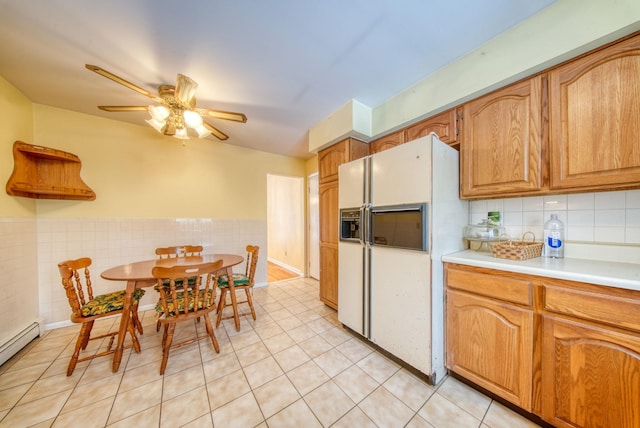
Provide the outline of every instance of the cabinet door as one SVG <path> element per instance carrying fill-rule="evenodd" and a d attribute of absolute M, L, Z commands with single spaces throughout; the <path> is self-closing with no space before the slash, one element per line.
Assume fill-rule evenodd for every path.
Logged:
<path fill-rule="evenodd" d="M 440 140 L 450 145 L 455 146 L 458 139 L 457 116 L 456 109 L 450 110 L 426 119 L 407 128 L 405 132 L 405 140 L 408 142 L 427 135 L 434 131 Z"/>
<path fill-rule="evenodd" d="M 370 154 L 374 154 L 391 148 L 404 143 L 405 141 L 405 135 L 404 130 L 403 130 L 387 135 L 369 143 L 370 149 Z"/>
<path fill-rule="evenodd" d="M 464 139 L 461 143 L 461 196 L 466 197 L 496 196 L 503 194 L 525 194 L 538 191 L 542 188 L 544 134 L 542 130 L 543 99 L 546 95 L 540 75 L 463 104 L 463 129 Z"/>
<path fill-rule="evenodd" d="M 604 427 L 631 428 L 640 426 L 640 337 L 590 325 L 545 316 L 543 321 L 542 374 L 542 404 L 543 418 L 558 427 Z"/>
<path fill-rule="evenodd" d="M 349 160 L 349 148 L 348 139 L 337 143 L 319 152 L 318 157 L 318 161 L 319 183 L 324 183 L 330 181 L 338 180 L 338 166 Z"/>
<path fill-rule="evenodd" d="M 319 200 L 320 228 L 319 232 L 320 238 L 320 242 L 338 244 L 338 229 L 339 225 L 338 212 L 338 182 L 332 182 L 327 184 L 323 184 L 319 186 Z"/>
<path fill-rule="evenodd" d="M 498 301 L 451 290 L 447 290 L 446 333 L 447 367 L 467 379 L 528 411 L 531 411 L 532 383 L 533 325 L 533 311 Z"/>
<path fill-rule="evenodd" d="M 319 294 L 320 300 L 329 306 L 335 309 L 338 309 L 338 250 L 337 245 L 331 244 L 326 244 L 320 243 L 320 283 Z"/>
<path fill-rule="evenodd" d="M 638 138 L 640 132 L 640 35 L 566 64 L 550 72 L 550 91 L 551 189 L 638 187 L 640 182 L 640 144 Z"/>

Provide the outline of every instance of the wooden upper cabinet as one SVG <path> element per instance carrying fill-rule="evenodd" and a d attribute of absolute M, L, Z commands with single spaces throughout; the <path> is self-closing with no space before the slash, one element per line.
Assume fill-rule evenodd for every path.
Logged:
<path fill-rule="evenodd" d="M 338 179 L 338 167 L 343 163 L 363 157 L 367 155 L 369 149 L 367 144 L 358 140 L 351 138 L 347 138 L 319 152 L 318 157 L 319 183 L 323 183 L 336 180 Z"/>
<path fill-rule="evenodd" d="M 493 92 L 463 105 L 462 125 L 464 138 L 461 144 L 461 197 L 468 198 L 507 195 L 513 196 L 541 191 L 543 184 L 543 174 L 545 169 L 543 161 L 543 152 L 545 145 L 543 127 L 543 110 L 546 100 L 546 79 L 539 75 Z"/>
<path fill-rule="evenodd" d="M 640 187 L 640 35 L 631 38 L 585 56 L 554 69 L 549 73 L 550 107 L 551 172 L 550 189 L 584 189 Z"/>
<path fill-rule="evenodd" d="M 404 129 L 391 134 L 387 135 L 369 143 L 370 154 L 374 154 L 386 150 L 404 143 L 406 141 L 405 136 Z"/>
<path fill-rule="evenodd" d="M 440 140 L 452 146 L 457 146 L 459 142 L 458 140 L 459 132 L 457 124 L 457 109 L 453 109 L 429 118 L 415 124 L 405 129 L 405 141 L 408 142 L 427 135 L 434 131 Z"/>

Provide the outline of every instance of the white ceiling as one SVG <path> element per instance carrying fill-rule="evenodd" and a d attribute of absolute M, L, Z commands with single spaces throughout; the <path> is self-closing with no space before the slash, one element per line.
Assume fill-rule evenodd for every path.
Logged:
<path fill-rule="evenodd" d="M 0 75 L 34 102 L 145 126 L 146 113 L 109 113 L 98 110 L 96 105 L 143 105 L 149 103 L 146 97 L 85 69 L 86 63 L 100 66 L 154 93 L 160 84 L 174 84 L 178 72 L 198 81 L 197 99 L 199 107 L 244 112 L 249 119 L 245 124 L 211 119 L 212 124 L 230 136 L 226 143 L 301 158 L 308 158 L 308 130 L 353 98 L 373 108 L 440 68 L 539 11 L 556 0 L 173 0 L 0 0 Z"/>

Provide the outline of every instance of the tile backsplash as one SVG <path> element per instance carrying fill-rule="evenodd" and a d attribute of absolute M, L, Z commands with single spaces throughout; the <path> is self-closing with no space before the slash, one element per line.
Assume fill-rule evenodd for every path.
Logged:
<path fill-rule="evenodd" d="M 591 247 L 606 245 L 613 260 L 627 261 L 640 263 L 640 190 L 620 191 L 512 198 L 471 201 L 469 211 L 470 223 L 475 224 L 487 217 L 487 211 L 500 211 L 502 216 L 502 224 L 512 239 L 518 239 L 526 232 L 534 232 L 537 241 L 542 239 L 544 223 L 549 219 L 552 213 L 558 214 L 558 218 L 565 223 L 566 257 L 593 258 L 588 256 Z"/>

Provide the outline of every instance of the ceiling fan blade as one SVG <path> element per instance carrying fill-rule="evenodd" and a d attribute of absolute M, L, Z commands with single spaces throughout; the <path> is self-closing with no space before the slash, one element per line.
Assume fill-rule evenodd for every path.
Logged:
<path fill-rule="evenodd" d="M 148 106 L 98 106 L 98 108 L 104 111 L 113 112 L 123 112 L 144 111 L 148 111 Z"/>
<path fill-rule="evenodd" d="M 214 136 L 223 141 L 228 139 L 229 137 L 221 131 L 216 128 L 213 126 L 205 122 L 203 122 L 203 124 Z"/>
<path fill-rule="evenodd" d="M 162 98 L 158 97 L 157 95 L 150 92 L 110 72 L 105 70 L 102 68 L 94 65 L 86 64 L 86 68 L 109 79 L 126 87 L 133 90 L 154 100 L 157 102 L 161 103 L 163 102 Z"/>
<path fill-rule="evenodd" d="M 216 110 L 201 108 L 192 109 L 202 116 L 239 122 L 245 123 L 247 121 L 247 117 L 241 113 L 224 111 L 220 110 Z"/>
<path fill-rule="evenodd" d="M 192 79 L 187 76 L 178 73 L 174 96 L 180 103 L 187 107 L 192 107 L 195 103 L 195 92 L 198 86 L 198 84 Z"/>

